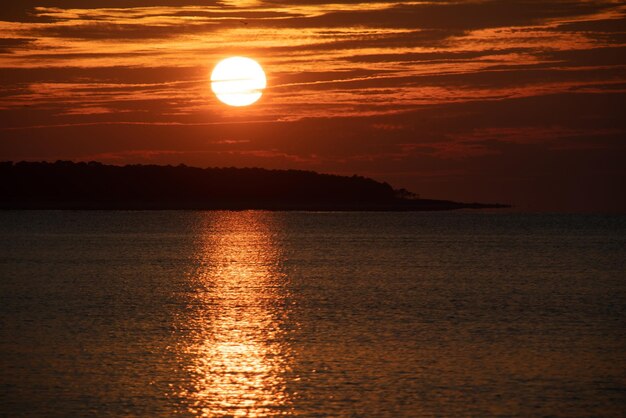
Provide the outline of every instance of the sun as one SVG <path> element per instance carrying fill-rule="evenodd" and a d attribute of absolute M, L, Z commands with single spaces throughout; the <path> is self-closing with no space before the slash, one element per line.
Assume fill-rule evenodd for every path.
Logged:
<path fill-rule="evenodd" d="M 238 56 L 227 58 L 221 61 L 216 65 L 211 74 L 211 86 L 212 90 L 220 101 L 228 105 L 238 107 L 251 105 L 259 100 L 267 83 L 265 74 L 261 66 L 254 59 Z"/>

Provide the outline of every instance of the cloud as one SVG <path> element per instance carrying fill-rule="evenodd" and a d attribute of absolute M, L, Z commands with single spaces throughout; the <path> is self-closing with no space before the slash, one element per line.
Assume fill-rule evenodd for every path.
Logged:
<path fill-rule="evenodd" d="M 610 2 L 513 0 L 507 1 L 491 0 L 476 2 L 429 2 L 405 4 L 393 4 L 386 8 L 373 10 L 365 8 L 361 10 L 333 11 L 310 17 L 299 17 L 272 22 L 273 25 L 286 25 L 292 27 L 337 27 L 356 26 L 425 29 L 446 29 L 473 30 L 483 28 L 518 26 L 536 24 L 549 19 L 582 15 L 615 6 Z"/>

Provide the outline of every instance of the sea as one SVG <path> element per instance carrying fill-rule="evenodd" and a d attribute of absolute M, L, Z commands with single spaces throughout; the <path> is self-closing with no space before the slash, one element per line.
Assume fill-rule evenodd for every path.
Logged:
<path fill-rule="evenodd" d="M 124 211 L 1 211 L 0 216 L 0 417 L 232 417 L 241 416 L 366 417 L 549 416 L 553 417 L 626 416 L 626 215 L 526 214 L 503 212 L 404 212 Z"/>

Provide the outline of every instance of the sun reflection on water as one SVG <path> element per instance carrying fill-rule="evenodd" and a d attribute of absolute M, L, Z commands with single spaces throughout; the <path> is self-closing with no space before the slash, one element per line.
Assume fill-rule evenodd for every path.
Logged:
<path fill-rule="evenodd" d="M 203 225 L 197 258 L 197 269 L 191 278 L 196 289 L 193 293 L 191 314 L 186 320 L 190 335 L 180 348 L 187 363 L 183 366 L 191 379 L 177 394 L 188 406 L 188 412 L 202 416 L 263 416 L 290 413 L 290 401 L 286 387 L 290 366 L 290 354 L 284 331 L 281 327 L 287 316 L 286 276 L 280 270 L 282 260 L 281 249 L 276 238 L 274 220 L 271 213 L 249 212 L 211 214 L 211 222 Z"/>

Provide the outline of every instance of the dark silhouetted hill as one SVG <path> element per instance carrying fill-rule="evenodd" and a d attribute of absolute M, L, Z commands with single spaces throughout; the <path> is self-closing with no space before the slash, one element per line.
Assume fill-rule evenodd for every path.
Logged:
<path fill-rule="evenodd" d="M 0 163 L 0 208 L 7 209 L 235 209 L 302 210 L 442 210 L 468 208 L 488 208 L 507 207 L 503 205 L 468 204 L 448 201 L 419 199 L 404 189 L 394 190 L 389 184 L 358 176 L 349 177 L 294 170 L 271 170 L 256 168 L 198 168 L 183 166 L 132 165 L 122 166 L 105 165 L 97 162 L 81 163 L 59 161 L 55 163 L 39 162 Z"/>

